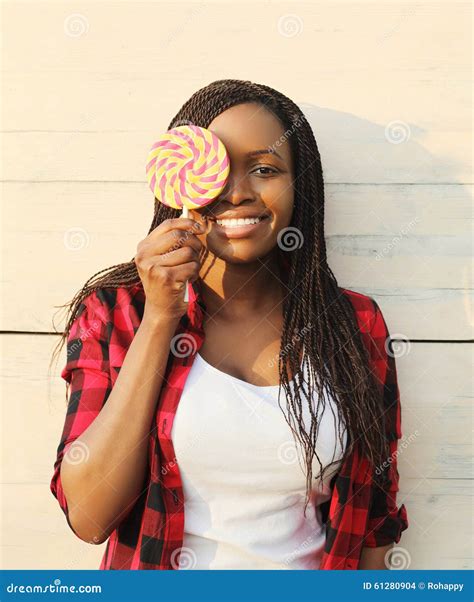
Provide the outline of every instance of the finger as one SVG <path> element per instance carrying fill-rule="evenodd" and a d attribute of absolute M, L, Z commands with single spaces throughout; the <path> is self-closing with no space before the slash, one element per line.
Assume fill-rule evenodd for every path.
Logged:
<path fill-rule="evenodd" d="M 184 246 L 170 252 L 154 256 L 158 264 L 165 267 L 179 266 L 188 262 L 195 261 L 201 263 L 199 258 L 201 253 L 191 246 Z"/>
<path fill-rule="evenodd" d="M 137 257 L 141 257 L 142 260 L 161 255 L 170 253 L 181 248 L 191 248 L 198 254 L 202 253 L 203 245 L 199 239 L 193 235 L 188 233 L 187 237 L 183 236 L 187 233 L 185 233 L 179 238 L 174 237 L 170 232 L 154 242 L 152 240 L 146 239 L 137 246 Z"/>
<path fill-rule="evenodd" d="M 159 241 L 160 251 L 153 249 L 156 252 L 166 253 L 184 246 L 189 246 L 193 248 L 199 253 L 203 247 L 203 244 L 197 236 L 189 231 L 176 230 L 169 231 L 162 236 Z"/>
<path fill-rule="evenodd" d="M 189 218 L 177 217 L 179 218 L 170 218 L 165 220 L 154 229 L 149 236 L 158 237 L 172 230 L 185 230 L 190 231 L 196 234 L 200 234 L 204 233 L 206 226 L 201 223 Z M 158 232 L 158 234 L 154 233 Z"/>
<path fill-rule="evenodd" d="M 137 253 L 149 255 L 166 253 L 184 246 L 192 246 L 196 251 L 200 252 L 203 246 L 202 243 L 197 236 L 189 231 L 174 229 L 158 236 L 151 236 L 155 234 L 156 230 L 145 239 L 138 244 L 137 249 Z"/>
<path fill-rule="evenodd" d="M 192 261 L 173 268 L 173 278 L 176 283 L 182 283 L 188 280 L 192 281 L 196 280 L 199 276 L 199 271 L 201 266 L 199 261 Z"/>

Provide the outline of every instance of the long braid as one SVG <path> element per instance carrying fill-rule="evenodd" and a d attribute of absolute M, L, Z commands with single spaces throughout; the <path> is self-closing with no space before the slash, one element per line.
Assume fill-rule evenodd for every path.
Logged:
<path fill-rule="evenodd" d="M 368 353 L 362 341 L 353 307 L 338 285 L 335 276 L 328 265 L 324 232 L 324 181 L 320 154 L 312 129 L 298 106 L 288 98 L 270 87 L 243 80 L 216 80 L 194 93 L 170 122 L 168 129 L 185 123 L 208 127 L 215 117 L 230 107 L 246 102 L 255 102 L 276 115 L 287 132 L 295 169 L 294 192 L 295 203 L 291 225 L 298 229 L 303 237 L 303 245 L 289 254 L 288 293 L 283 300 L 283 329 L 281 339 L 281 350 L 291 349 L 291 354 L 279 353 L 280 393 L 284 392 L 287 408 L 280 407 L 293 434 L 299 441 L 304 451 L 307 489 L 305 513 L 313 483 L 312 462 L 315 455 L 321 470 L 322 466 L 316 447 L 321 414 L 329 397 L 335 398 L 338 416 L 347 429 L 348 441 L 343 459 L 352 452 L 355 446 L 375 465 L 381 465 L 390 453 L 386 436 L 377 385 L 370 372 Z M 66 340 L 82 300 L 98 288 L 132 287 L 140 281 L 136 266 L 133 260 L 102 270 L 91 277 L 68 305 L 69 311 L 65 330 L 57 347 L 57 354 Z M 179 211 L 168 207 L 155 200 L 154 214 L 149 233 L 166 219 L 180 216 Z M 308 433 L 303 422 L 303 408 L 305 404 L 311 415 L 311 424 Z M 288 367 L 293 375 L 294 387 L 290 386 Z M 321 480 L 332 463 L 319 472 Z M 341 445 L 343 432 L 338 432 Z"/>

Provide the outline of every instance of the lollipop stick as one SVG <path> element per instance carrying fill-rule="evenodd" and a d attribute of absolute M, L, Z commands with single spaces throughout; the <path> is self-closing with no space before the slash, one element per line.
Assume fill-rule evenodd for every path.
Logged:
<path fill-rule="evenodd" d="M 185 287 L 184 301 L 187 302 L 189 301 L 188 280 L 187 282 L 186 280 Z M 187 206 L 183 204 L 181 217 L 188 218 L 189 212 L 188 213 L 188 208 Z"/>

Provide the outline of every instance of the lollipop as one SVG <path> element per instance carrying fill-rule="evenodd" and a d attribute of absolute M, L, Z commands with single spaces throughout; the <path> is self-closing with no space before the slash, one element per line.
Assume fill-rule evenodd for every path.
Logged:
<path fill-rule="evenodd" d="M 188 217 L 188 209 L 197 209 L 213 202 L 226 186 L 230 168 L 229 158 L 224 144 L 215 134 L 208 129 L 193 125 L 183 125 L 171 129 L 161 136 L 150 149 L 146 164 L 146 174 L 149 185 L 156 199 L 168 206 L 177 209 L 182 209 L 181 217 Z M 188 301 L 188 287 L 186 282 L 184 301 Z"/>

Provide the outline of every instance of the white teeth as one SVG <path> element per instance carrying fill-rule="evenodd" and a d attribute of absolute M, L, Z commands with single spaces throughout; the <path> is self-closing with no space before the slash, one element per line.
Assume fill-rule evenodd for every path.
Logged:
<path fill-rule="evenodd" d="M 228 227 L 237 227 L 245 225 L 255 224 L 259 222 L 263 218 L 256 217 L 258 218 L 254 218 L 228 219 L 216 220 L 216 224 Z"/>

